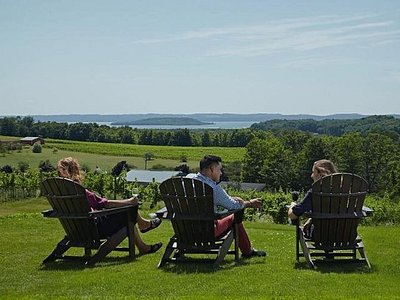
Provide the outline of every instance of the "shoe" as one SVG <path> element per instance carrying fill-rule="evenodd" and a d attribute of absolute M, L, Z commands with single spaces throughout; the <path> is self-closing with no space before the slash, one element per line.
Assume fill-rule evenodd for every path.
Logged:
<path fill-rule="evenodd" d="M 158 227 L 161 223 L 161 219 L 159 218 L 154 218 L 156 219 L 151 219 L 150 222 L 150 226 L 144 229 L 141 229 L 140 231 L 141 233 L 145 233 L 149 231 Z"/>
<path fill-rule="evenodd" d="M 158 242 L 160 243 L 153 244 L 150 246 L 150 250 L 147 252 L 142 255 L 154 253 L 158 251 L 162 246 L 162 242 Z"/>
<path fill-rule="evenodd" d="M 245 258 L 260 257 L 264 257 L 266 256 L 266 252 L 261 250 L 252 249 L 250 253 L 248 254 L 242 254 L 242 257 Z"/>

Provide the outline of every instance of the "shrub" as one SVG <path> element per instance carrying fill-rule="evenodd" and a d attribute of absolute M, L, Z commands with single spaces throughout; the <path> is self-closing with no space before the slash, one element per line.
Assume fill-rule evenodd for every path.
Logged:
<path fill-rule="evenodd" d="M 32 152 L 35 153 L 41 153 L 42 151 L 42 147 L 40 143 L 38 142 L 37 142 L 33 145 L 32 150 Z"/>
<path fill-rule="evenodd" d="M 8 150 L 20 150 L 18 151 L 22 150 L 22 145 L 19 143 L 18 143 L 12 142 L 14 143 L 10 143 L 8 147 Z"/>
<path fill-rule="evenodd" d="M 173 169 L 176 171 L 180 171 L 183 175 L 186 175 L 190 173 L 190 169 L 188 165 L 186 164 L 181 164 L 177 166 Z"/>
<path fill-rule="evenodd" d="M 39 164 L 39 168 L 41 172 L 48 173 L 53 172 L 55 169 L 55 167 L 51 164 L 49 160 L 45 160 L 47 161 L 41 161 Z"/>
<path fill-rule="evenodd" d="M 164 165 L 160 164 L 156 164 L 154 165 L 149 169 L 152 170 L 157 170 L 161 171 L 166 170 L 170 170 L 172 169 Z"/>
<path fill-rule="evenodd" d="M 363 219 L 363 224 L 370 225 L 396 225 L 400 224 L 400 204 L 393 201 L 387 194 L 382 197 L 378 197 L 374 195 L 368 195 L 365 201 L 365 205 L 373 210 L 372 216 Z"/>
<path fill-rule="evenodd" d="M 5 166 L 1 167 L 0 171 L 4 173 L 9 174 L 13 173 L 13 169 L 12 166 L 8 165 L 3 165 Z"/>
<path fill-rule="evenodd" d="M 25 173 L 29 168 L 29 163 L 20 161 L 19 163 L 18 161 L 18 170 L 23 173 Z"/>
<path fill-rule="evenodd" d="M 111 174 L 116 177 L 120 176 L 123 170 L 127 170 L 128 172 L 127 167 L 128 169 L 127 162 L 125 161 L 119 161 L 112 169 Z"/>
<path fill-rule="evenodd" d="M 90 169 L 89 165 L 88 165 L 84 163 L 82 164 L 81 165 L 81 169 L 86 173 L 87 173 L 91 170 Z"/>

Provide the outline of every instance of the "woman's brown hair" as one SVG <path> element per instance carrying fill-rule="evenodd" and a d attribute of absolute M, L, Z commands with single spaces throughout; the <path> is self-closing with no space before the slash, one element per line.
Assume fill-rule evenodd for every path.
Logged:
<path fill-rule="evenodd" d="M 83 174 L 80 168 L 80 166 L 77 160 L 71 157 L 67 157 L 58 161 L 57 168 L 58 176 L 68 178 L 72 180 L 77 182 L 81 182 L 83 178 Z"/>
<path fill-rule="evenodd" d="M 314 163 L 314 167 L 318 172 L 320 174 L 323 176 L 326 176 L 335 173 L 339 172 L 338 171 L 335 165 L 329 160 L 325 159 L 322 159 L 315 162 Z"/>

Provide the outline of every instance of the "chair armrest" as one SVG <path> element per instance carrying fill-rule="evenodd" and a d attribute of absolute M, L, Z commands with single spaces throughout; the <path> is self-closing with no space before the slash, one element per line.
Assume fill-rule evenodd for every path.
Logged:
<path fill-rule="evenodd" d="M 47 210 L 41 212 L 44 217 L 52 217 L 54 215 L 55 211 L 51 209 Z"/>
<path fill-rule="evenodd" d="M 137 211 L 138 207 L 138 204 L 129 204 L 129 205 L 113 208 L 106 208 L 101 210 L 89 212 L 88 216 L 89 215 L 91 217 L 98 217 L 103 216 L 110 215 L 122 212 L 127 211 L 133 208 L 134 209 Z"/>
<path fill-rule="evenodd" d="M 230 215 L 235 214 L 236 214 L 241 211 L 245 211 L 244 210 L 243 208 L 239 209 L 233 210 L 228 210 L 222 213 L 215 213 L 214 215 L 216 220 L 217 219 L 222 219 Z"/>
<path fill-rule="evenodd" d="M 367 216 L 372 216 L 373 212 L 374 211 L 370 208 L 366 206 L 364 206 L 363 205 L 362 210 L 365 214 Z"/>
<path fill-rule="evenodd" d="M 156 216 L 159 218 L 167 219 L 168 217 L 168 212 L 166 207 L 164 207 L 155 212 Z"/>

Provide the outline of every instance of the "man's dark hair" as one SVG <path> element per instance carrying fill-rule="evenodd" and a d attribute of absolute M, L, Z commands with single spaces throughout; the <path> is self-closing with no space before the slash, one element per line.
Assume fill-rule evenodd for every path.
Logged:
<path fill-rule="evenodd" d="M 222 162 L 222 161 L 221 157 L 211 155 L 207 155 L 203 157 L 204 158 L 200 160 L 200 171 L 204 170 L 211 166 L 211 165 L 216 163 L 217 164 Z"/>

